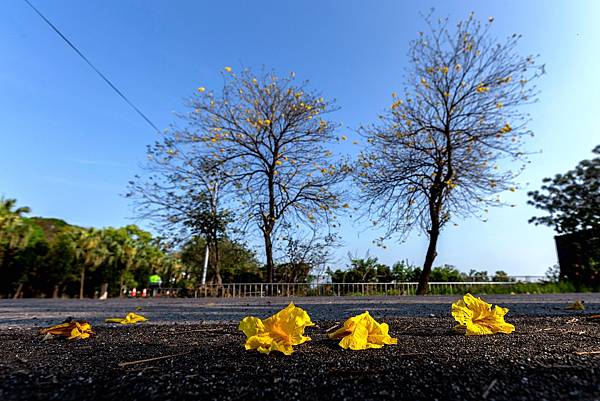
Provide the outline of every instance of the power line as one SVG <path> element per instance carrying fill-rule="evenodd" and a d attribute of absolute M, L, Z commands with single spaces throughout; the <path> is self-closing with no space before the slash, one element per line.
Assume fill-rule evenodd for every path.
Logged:
<path fill-rule="evenodd" d="M 92 63 L 66 36 L 35 7 L 33 5 L 29 0 L 23 0 L 58 34 L 92 69 L 119 95 L 119 96 L 143 118 L 153 129 L 160 133 L 160 131 L 154 123 L 137 107 L 96 67 Z"/>

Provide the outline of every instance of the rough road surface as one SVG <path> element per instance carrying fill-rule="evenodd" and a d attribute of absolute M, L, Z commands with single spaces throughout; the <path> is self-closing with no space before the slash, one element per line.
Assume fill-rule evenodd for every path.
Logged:
<path fill-rule="evenodd" d="M 310 314 L 317 327 L 306 329 L 312 341 L 296 347 L 297 351 L 289 357 L 278 354 L 264 355 L 243 350 L 244 335 L 237 331 L 237 322 L 246 315 L 267 317 L 291 300 L 280 298 L 246 299 L 174 299 L 85 301 L 73 300 L 0 300 L 0 400 L 166 400 L 170 399 L 269 400 L 305 399 L 348 400 L 393 399 L 420 400 L 521 400 L 600 399 L 600 321 L 586 318 L 600 312 L 600 294 L 561 294 L 549 295 L 487 296 L 486 300 L 510 308 L 507 320 L 516 325 L 517 331 L 510 335 L 468 337 L 451 333 L 454 322 L 449 313 L 450 305 L 457 297 L 305 298 L 291 299 Z M 390 323 L 391 334 L 399 339 L 398 345 L 356 352 L 343 350 L 325 336 L 326 329 L 368 309 L 376 319 Z M 98 335 L 89 341 L 43 340 L 38 328 L 62 322 L 67 317 L 90 320 Z M 140 306 L 139 313 L 151 318 L 150 322 L 133 326 L 110 325 L 102 323 L 105 317 L 122 316 Z M 578 299 L 585 301 L 586 311 L 565 310 L 566 305 Z"/>

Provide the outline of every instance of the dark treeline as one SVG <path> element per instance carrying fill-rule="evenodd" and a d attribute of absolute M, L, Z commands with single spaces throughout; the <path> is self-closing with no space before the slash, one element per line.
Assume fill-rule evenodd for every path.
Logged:
<path fill-rule="evenodd" d="M 101 229 L 77 227 L 59 219 L 24 216 L 31 211 L 26 207 L 17 207 L 15 199 L 0 199 L 0 297 L 88 297 L 119 296 L 125 294 L 127 289 L 148 287 L 150 274 L 157 274 L 161 276 L 164 287 L 193 288 L 197 285 L 203 264 L 203 240 L 191 240 L 175 252 L 149 233 L 134 225 L 117 228 L 110 227 Z M 253 281 L 262 280 L 262 272 L 254 254 L 241 244 L 223 238 L 221 242 L 221 271 L 226 281 Z M 208 282 L 214 280 L 213 263 L 209 263 Z"/>
<path fill-rule="evenodd" d="M 406 261 L 399 261 L 390 266 L 380 263 L 377 258 L 373 257 L 350 259 L 350 267 L 345 270 L 337 270 L 328 272 L 333 283 L 380 283 L 403 282 L 417 282 L 422 273 L 421 268 L 412 265 Z M 491 281 L 496 282 L 507 282 L 513 280 L 506 272 L 499 270 L 492 275 L 485 271 L 470 270 L 468 273 L 462 272 L 452 265 L 433 267 L 430 278 L 432 282 L 487 282 Z M 548 275 L 547 279 L 551 281 L 554 279 Z"/>

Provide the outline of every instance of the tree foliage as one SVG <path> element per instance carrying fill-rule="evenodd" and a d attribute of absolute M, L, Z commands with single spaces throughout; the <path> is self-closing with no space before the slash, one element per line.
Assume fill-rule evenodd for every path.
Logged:
<path fill-rule="evenodd" d="M 552 178 L 544 178 L 541 190 L 527 192 L 531 198 L 527 203 L 548 213 L 550 215 L 533 217 L 529 221 L 530 223 L 546 225 L 554 228 L 557 233 L 572 233 L 600 227 L 600 145 L 594 148 L 592 152 L 598 156 L 591 159 L 581 161 L 575 168 L 563 174 L 557 174 Z"/>
<path fill-rule="evenodd" d="M 405 93 L 402 98 L 393 92 L 391 106 L 380 117 L 380 123 L 360 129 L 370 145 L 359 156 L 356 178 L 369 214 L 376 217 L 375 224 L 381 223 L 385 230 L 383 240 L 395 236 L 403 238 L 414 229 L 419 229 L 428 235 L 429 241 L 418 292 L 425 293 L 432 264 L 436 256 L 437 242 L 440 232 L 451 220 L 478 215 L 488 207 L 503 204 L 495 195 L 504 190 L 515 190 L 515 177 L 526 161 L 522 143 L 524 138 L 533 134 L 526 126 L 529 117 L 522 111 L 522 106 L 535 100 L 537 89 L 531 84 L 543 71 L 535 63 L 535 56 L 520 56 L 517 51 L 519 35 L 512 35 L 504 41 L 496 41 L 490 34 L 491 22 L 483 25 L 473 15 L 452 27 L 446 18 L 434 23 L 427 17 L 429 31 L 410 44 L 411 67 L 407 72 Z M 518 171 L 508 170 L 506 162 L 523 162 Z"/>

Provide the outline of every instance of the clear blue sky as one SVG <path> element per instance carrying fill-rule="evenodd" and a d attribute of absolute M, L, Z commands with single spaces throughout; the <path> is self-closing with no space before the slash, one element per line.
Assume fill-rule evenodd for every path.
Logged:
<path fill-rule="evenodd" d="M 389 104 L 391 91 L 401 91 L 408 44 L 424 26 L 419 14 L 435 6 L 437 15 L 454 19 L 466 17 L 473 10 L 479 18 L 495 17 L 493 32 L 500 38 L 516 32 L 523 34 L 522 53 L 539 53 L 548 73 L 540 82 L 540 103 L 530 108 L 533 120 L 531 126 L 537 136 L 529 142 L 529 150 L 541 150 L 520 180 L 525 189 L 503 196 L 518 207 L 491 210 L 488 222 L 469 220 L 448 228 L 442 235 L 437 264 L 448 263 L 467 269 L 504 270 L 512 274 L 543 274 L 556 260 L 552 229 L 529 225 L 526 220 L 537 212 L 526 204 L 526 190 L 538 188 L 542 178 L 571 168 L 600 142 L 600 81 L 597 76 L 600 63 L 600 2 L 594 1 L 345 1 L 239 1 L 217 2 L 183 1 L 31 1 L 53 22 L 162 129 L 174 121 L 173 111 L 183 111 L 182 100 L 200 86 L 217 88 L 221 83 L 220 72 L 224 66 L 261 68 L 264 64 L 282 74 L 295 71 L 300 78 L 307 78 L 328 97 L 336 98 L 342 108 L 334 117 L 348 128 L 339 131 L 352 136 L 351 128 L 371 121 Z M 82 226 L 117 226 L 132 222 L 129 201 L 120 195 L 145 158 L 145 148 L 157 135 L 21 0 L 5 2 L 0 15 L 0 195 L 17 198 L 20 204 L 31 206 L 34 215 L 57 217 Z M 385 251 L 370 244 L 376 233 L 347 224 L 343 228 L 344 247 L 337 251 L 343 265 L 347 251 L 362 257 L 368 250 L 387 264 L 403 258 L 421 265 L 426 241 L 415 233 L 405 244 L 391 244 Z"/>

